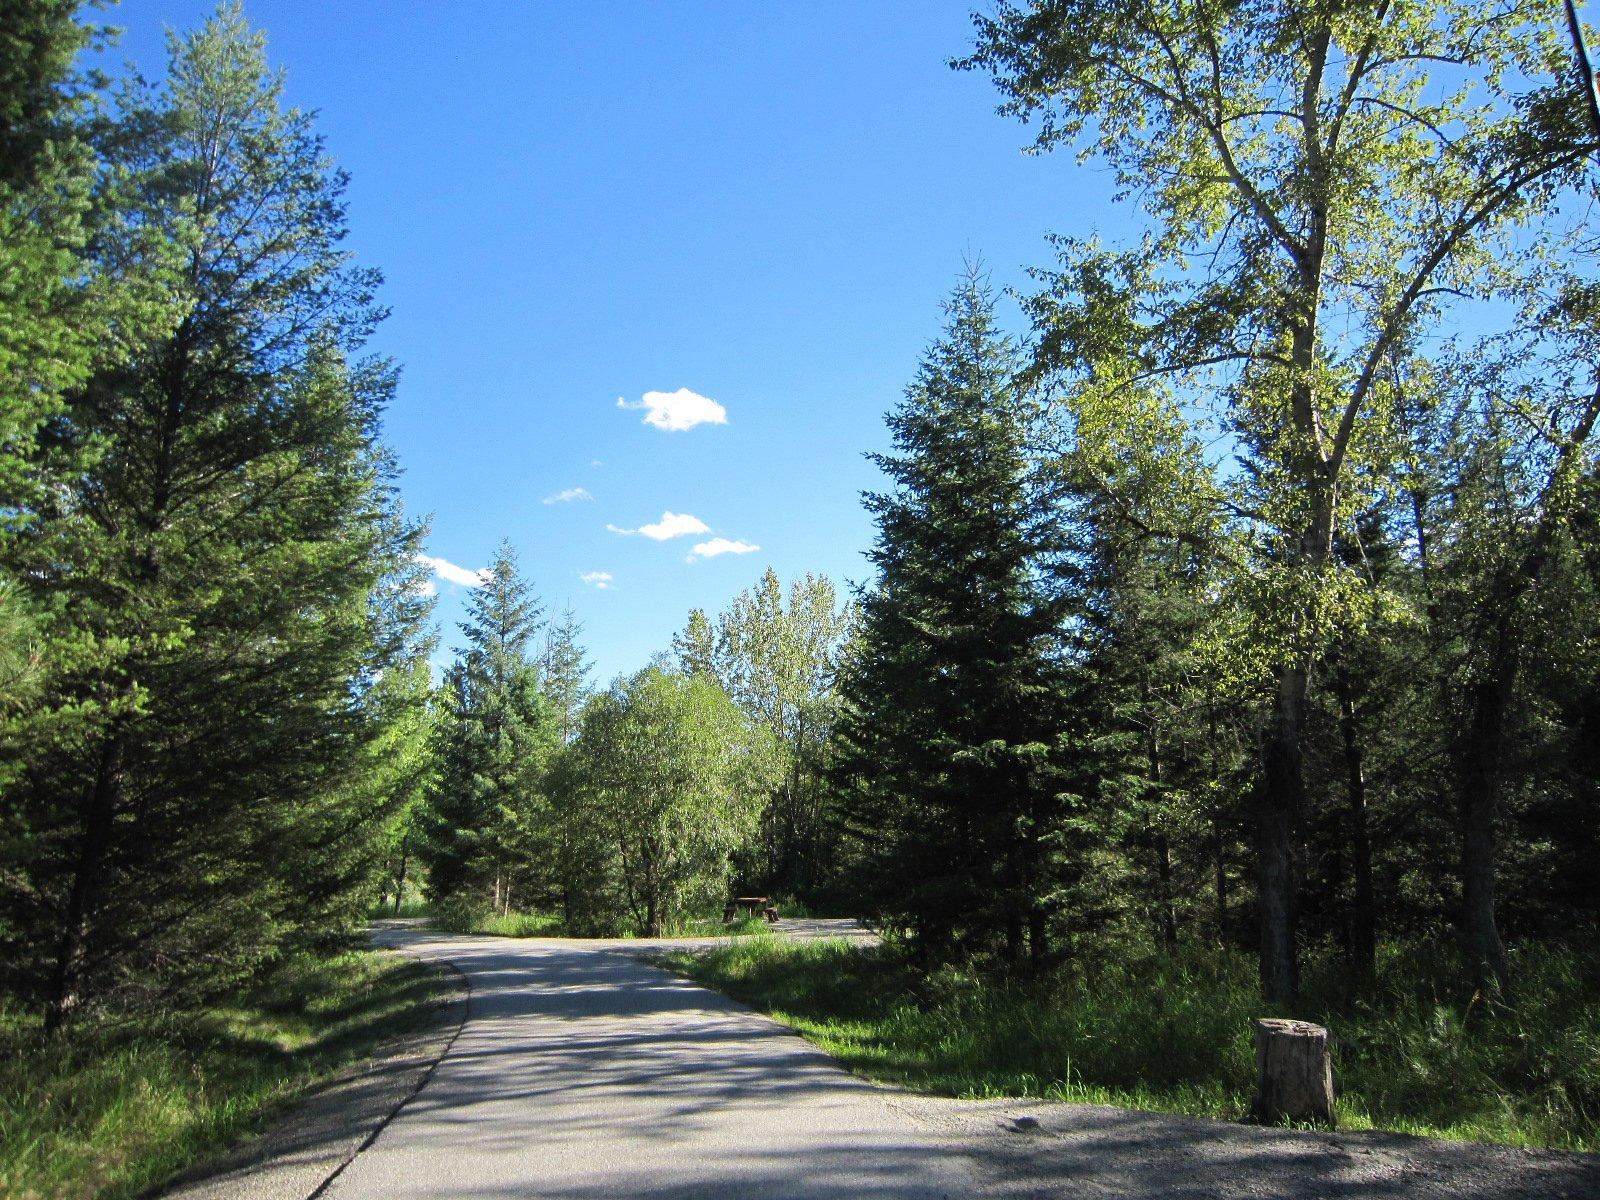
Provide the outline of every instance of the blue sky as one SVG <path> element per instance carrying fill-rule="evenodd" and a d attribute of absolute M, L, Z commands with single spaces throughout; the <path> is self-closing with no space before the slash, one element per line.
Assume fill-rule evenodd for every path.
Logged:
<path fill-rule="evenodd" d="M 873 531 L 858 498 L 879 479 L 862 454 L 886 446 L 882 415 L 897 399 L 939 323 L 939 306 L 969 252 L 983 256 L 998 286 L 1025 286 L 1025 267 L 1049 261 L 1045 232 L 1120 232 L 1106 176 L 1063 155 L 1026 157 L 1027 129 L 994 113 L 997 96 L 986 79 L 944 65 L 970 46 L 968 7 L 960 3 L 426 3 L 421 0 L 246 0 L 246 14 L 269 34 L 272 61 L 287 70 L 290 101 L 316 110 L 331 153 L 351 175 L 351 248 L 385 272 L 392 315 L 375 341 L 405 372 L 386 430 L 403 466 L 406 505 L 434 519 L 428 554 L 471 571 L 508 538 L 549 608 L 576 610 L 601 679 L 642 666 L 698 606 L 715 612 L 771 564 L 785 580 L 809 570 L 861 582 Z M 111 17 L 126 30 L 118 53 L 156 75 L 164 60 L 162 29 L 198 23 L 213 5 L 185 0 L 124 0 Z M 439 579 L 445 647 L 454 645 L 464 587 Z M 660 525 L 707 530 L 654 539 Z M 661 428 L 716 413 L 724 422 Z M 576 488 L 584 498 L 545 503 Z"/>

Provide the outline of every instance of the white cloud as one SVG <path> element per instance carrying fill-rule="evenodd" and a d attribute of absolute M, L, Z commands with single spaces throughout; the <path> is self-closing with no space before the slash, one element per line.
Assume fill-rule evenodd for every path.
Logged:
<path fill-rule="evenodd" d="M 438 584 L 432 578 L 426 578 L 417 581 L 413 587 L 415 594 L 424 597 L 432 597 L 438 594 Z"/>
<path fill-rule="evenodd" d="M 474 570 L 461 567 L 442 558 L 418 554 L 416 560 L 432 569 L 437 576 L 448 582 L 471 588 L 481 586 L 486 580 L 490 573 L 487 568 Z"/>
<path fill-rule="evenodd" d="M 666 431 L 683 431 L 702 424 L 727 424 L 726 408 L 718 402 L 681 387 L 676 392 L 647 391 L 638 403 L 630 403 L 619 397 L 617 407 L 629 410 L 647 410 L 642 422 Z"/>
<path fill-rule="evenodd" d="M 599 590 L 607 590 L 611 588 L 613 581 L 613 577 L 611 573 L 603 571 L 590 571 L 580 575 L 581 581 L 594 587 Z"/>
<path fill-rule="evenodd" d="M 642 525 L 635 529 L 622 528 L 612 524 L 605 526 L 610 532 L 626 535 L 641 535 L 650 539 L 661 541 L 676 537 L 711 532 L 710 528 L 698 518 L 688 514 L 679 514 L 665 510 L 659 522 Z"/>
<path fill-rule="evenodd" d="M 742 555 L 758 551 L 762 548 L 758 545 L 721 537 L 717 537 L 694 545 L 687 561 L 695 561 L 699 559 L 711 558 L 726 554 Z"/>
<path fill-rule="evenodd" d="M 592 501 L 594 496 L 581 486 L 565 489 L 543 499 L 542 504 L 551 505 L 576 501 Z"/>

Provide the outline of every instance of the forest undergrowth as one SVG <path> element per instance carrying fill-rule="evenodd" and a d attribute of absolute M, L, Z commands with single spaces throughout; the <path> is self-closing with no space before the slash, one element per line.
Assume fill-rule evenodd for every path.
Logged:
<path fill-rule="evenodd" d="M 81 1028 L 72 1040 L 42 1036 L 36 1016 L 0 1009 L 0 1194 L 13 1200 L 120 1200 L 140 1196 L 177 1172 L 264 1127 L 309 1088 L 375 1051 L 384 1041 L 438 1020 L 450 985 L 443 972 L 394 956 L 361 951 L 322 960 L 293 960 L 232 1002 L 197 1012 Z"/>
<path fill-rule="evenodd" d="M 1270 1014 L 1260 998 L 1253 959 L 1245 953 L 1190 946 L 1173 953 L 1106 954 L 1064 965 L 1039 978 L 1008 978 L 954 968 L 919 974 L 895 947 L 764 939 L 669 956 L 667 965 L 789 1024 L 860 1075 L 961 1098 L 1031 1097 L 1237 1119 L 1248 1108 L 1253 1082 L 1252 1019 Z M 1309 956 L 1302 1000 L 1293 1015 L 1325 1024 L 1332 1031 L 1341 1127 L 1574 1150 L 1600 1151 L 1600 951 L 1540 949 L 1518 953 L 1518 988 L 1499 1000 L 1463 991 L 1453 950 L 1411 942 L 1382 947 L 1377 981 L 1357 994 L 1341 959 L 1333 955 Z"/>

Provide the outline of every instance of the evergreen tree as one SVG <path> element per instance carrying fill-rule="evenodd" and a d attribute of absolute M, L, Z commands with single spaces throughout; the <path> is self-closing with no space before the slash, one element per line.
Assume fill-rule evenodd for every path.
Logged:
<path fill-rule="evenodd" d="M 924 960 L 1002 946 L 1008 961 L 1046 956 L 1053 875 L 1061 868 L 1070 763 L 1063 700 L 1070 682 L 1060 649 L 1066 591 L 1055 585 L 1060 535 L 1036 487 L 1025 446 L 1028 400 L 1016 387 L 1017 354 L 996 326 L 993 297 L 977 272 L 969 271 L 947 305 L 945 334 L 928 350 L 917 378 L 889 419 L 896 453 L 876 459 L 896 488 L 866 499 L 878 523 L 876 584 L 862 597 L 859 645 L 844 680 L 835 775 L 848 827 L 867 847 L 865 887 L 880 915 L 910 931 Z"/>
<path fill-rule="evenodd" d="M 558 624 L 551 625 L 546 636 L 543 664 L 544 689 L 555 707 L 559 739 L 564 746 L 576 737 L 583 709 L 593 692 L 587 678 L 592 668 L 580 639 L 584 629 L 569 606 Z"/>
<path fill-rule="evenodd" d="M 93 193 L 99 171 L 85 114 L 85 82 L 73 68 L 74 56 L 91 41 L 92 31 L 77 20 L 78 3 L 7 0 L 0 9 L 0 133 L 0 512 L 14 514 L 37 492 L 38 436 L 49 418 L 59 413 L 65 391 L 87 378 L 97 337 L 106 329 L 82 280 L 93 228 Z"/>
<path fill-rule="evenodd" d="M 306 115 L 281 107 L 281 83 L 236 7 L 225 7 L 196 34 L 174 39 L 167 83 L 125 99 L 125 167 L 143 202 L 128 223 L 175 246 L 184 269 L 164 281 L 177 321 L 123 330 L 128 344 L 68 395 L 54 435 L 88 462 L 73 486 L 53 490 L 8 552 L 43 610 L 55 660 L 41 720 L 8 748 L 23 766 L 4 796 L 8 862 L 0 877 L 9 981 L 55 1025 L 102 1002 L 200 1002 L 292 946 L 325 945 L 350 933 L 368 889 L 373 845 L 390 817 L 392 799 L 374 784 L 372 755 L 395 710 L 374 684 L 416 638 L 427 604 L 398 583 L 415 550 L 416 530 L 401 517 L 377 423 L 394 381 L 387 363 L 350 361 L 375 319 L 372 272 L 354 269 L 342 249 L 344 178 L 332 169 Z"/>
<path fill-rule="evenodd" d="M 52 718 L 35 704 L 59 648 L 43 636 L 48 604 L 18 584 L 15 541 L 40 520 L 39 503 L 71 483 L 89 455 L 86 447 L 63 446 L 51 429 L 63 416 L 68 392 L 82 385 L 97 363 L 111 362 L 128 347 L 129 331 L 163 328 L 172 320 L 172 304 L 155 289 L 173 257 L 158 233 L 127 219 L 124 177 L 102 144 L 117 142 L 116 131 L 97 119 L 95 92 L 100 80 L 74 67 L 77 53 L 102 41 L 104 32 L 79 20 L 80 4 L 61 0 L 8 0 L 0 9 L 0 206 L 0 739 L 21 745 L 43 735 Z M 0 756 L 0 787 L 21 768 L 20 756 Z"/>
<path fill-rule="evenodd" d="M 685 629 L 673 637 L 673 653 L 680 671 L 690 675 L 703 675 L 721 681 L 722 657 L 716 633 L 704 610 L 696 608 L 690 612 Z"/>
<path fill-rule="evenodd" d="M 446 677 L 439 745 L 439 774 L 429 801 L 427 851 L 430 898 L 478 909 L 508 910 L 516 898 L 538 900 L 553 887 L 554 859 L 545 775 L 560 740 L 559 713 L 544 692 L 535 653 L 543 627 L 542 608 L 520 573 L 510 544 L 503 545 L 468 601 L 468 619 L 460 625 L 467 643 Z"/>

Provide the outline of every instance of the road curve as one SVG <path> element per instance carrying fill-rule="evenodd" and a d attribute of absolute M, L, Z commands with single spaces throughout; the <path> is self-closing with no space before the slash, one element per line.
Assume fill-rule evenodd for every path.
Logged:
<path fill-rule="evenodd" d="M 927 1200 L 970 1195 L 976 1189 L 967 1159 L 933 1128 L 894 1103 L 892 1093 L 855 1078 L 793 1033 L 731 1001 L 634 959 L 620 944 L 529 939 L 463 938 L 412 929 L 385 929 L 376 940 L 433 961 L 448 961 L 465 974 L 472 988 L 468 1022 L 428 1083 L 321 1193 L 331 1200 L 432 1200 L 445 1197 L 647 1198 L 651 1200 L 750 1198 Z"/>

